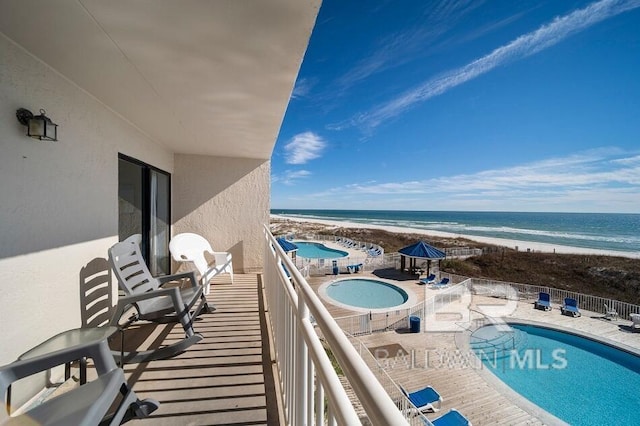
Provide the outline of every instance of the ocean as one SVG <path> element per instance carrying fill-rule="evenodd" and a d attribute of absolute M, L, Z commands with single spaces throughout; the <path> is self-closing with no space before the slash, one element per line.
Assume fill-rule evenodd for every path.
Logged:
<path fill-rule="evenodd" d="M 490 237 L 561 245 L 565 246 L 640 253 L 640 214 L 578 213 L 554 213 L 423 211 L 359 210 L 306 210 L 272 209 L 270 213 L 283 216 L 339 221 L 386 226 L 393 226 L 447 232 L 462 235 Z"/>

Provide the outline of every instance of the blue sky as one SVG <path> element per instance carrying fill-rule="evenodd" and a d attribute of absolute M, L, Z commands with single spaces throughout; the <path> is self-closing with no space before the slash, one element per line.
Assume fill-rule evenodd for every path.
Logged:
<path fill-rule="evenodd" d="M 271 208 L 589 212 L 617 212 L 640 213 L 640 1 L 529 1 L 495 0 L 438 1 L 406 0 L 388 1 L 324 0 L 272 155 Z"/>

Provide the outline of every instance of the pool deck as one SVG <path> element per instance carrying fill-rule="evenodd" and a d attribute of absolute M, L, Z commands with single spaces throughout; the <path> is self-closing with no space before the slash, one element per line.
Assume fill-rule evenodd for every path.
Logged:
<path fill-rule="evenodd" d="M 385 370 L 396 383 L 411 391 L 431 384 L 443 397 L 441 409 L 438 413 L 426 415 L 432 420 L 452 408 L 459 410 L 476 426 L 493 424 L 514 425 L 564 424 L 564 423 L 528 401 L 504 384 L 486 369 L 480 368 L 474 360 L 459 356 L 468 351 L 468 334 L 462 333 L 431 332 L 416 334 L 394 331 L 389 331 L 360 337 L 360 341 L 370 348 L 391 345 L 396 348 L 400 346 L 404 353 L 415 355 L 414 362 L 387 362 Z M 505 319 L 537 323 L 593 336 L 640 352 L 640 333 L 631 332 L 631 321 L 623 318 L 616 320 L 605 319 L 603 313 L 580 310 L 583 316 L 575 318 L 562 315 L 557 304 L 550 312 L 534 309 L 532 300 L 520 299 Z M 417 279 L 391 280 L 400 287 L 415 294 L 418 302 L 431 297 L 439 291 L 418 284 Z M 471 304 L 472 318 L 477 317 L 472 311 L 482 306 L 506 303 L 503 299 L 474 295 Z M 346 309 L 337 307 L 323 299 L 324 304 L 335 318 L 358 314 Z M 308 278 L 312 287 L 316 289 L 323 283 L 336 278 L 332 276 Z M 350 274 L 350 278 L 380 278 L 381 273 L 371 274 Z"/>

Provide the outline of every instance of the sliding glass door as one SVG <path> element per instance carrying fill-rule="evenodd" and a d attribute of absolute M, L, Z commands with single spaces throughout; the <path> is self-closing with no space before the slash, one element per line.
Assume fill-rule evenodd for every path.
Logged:
<path fill-rule="evenodd" d="M 121 241 L 134 234 L 142 235 L 141 250 L 152 274 L 159 275 L 170 273 L 170 262 L 168 246 L 170 235 L 170 221 L 171 217 L 170 206 L 170 174 L 147 164 L 121 154 L 119 154 L 119 240 Z"/>

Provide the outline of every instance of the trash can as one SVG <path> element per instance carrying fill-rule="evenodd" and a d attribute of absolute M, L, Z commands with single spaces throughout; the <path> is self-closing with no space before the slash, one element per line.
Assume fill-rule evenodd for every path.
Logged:
<path fill-rule="evenodd" d="M 413 333 L 419 333 L 420 331 L 420 317 L 414 316 L 410 316 L 409 318 L 410 328 L 410 332 Z"/>
<path fill-rule="evenodd" d="M 339 273 L 339 269 L 337 265 L 337 261 L 333 260 L 335 261 L 332 261 L 332 269 L 333 275 L 338 275 Z"/>

